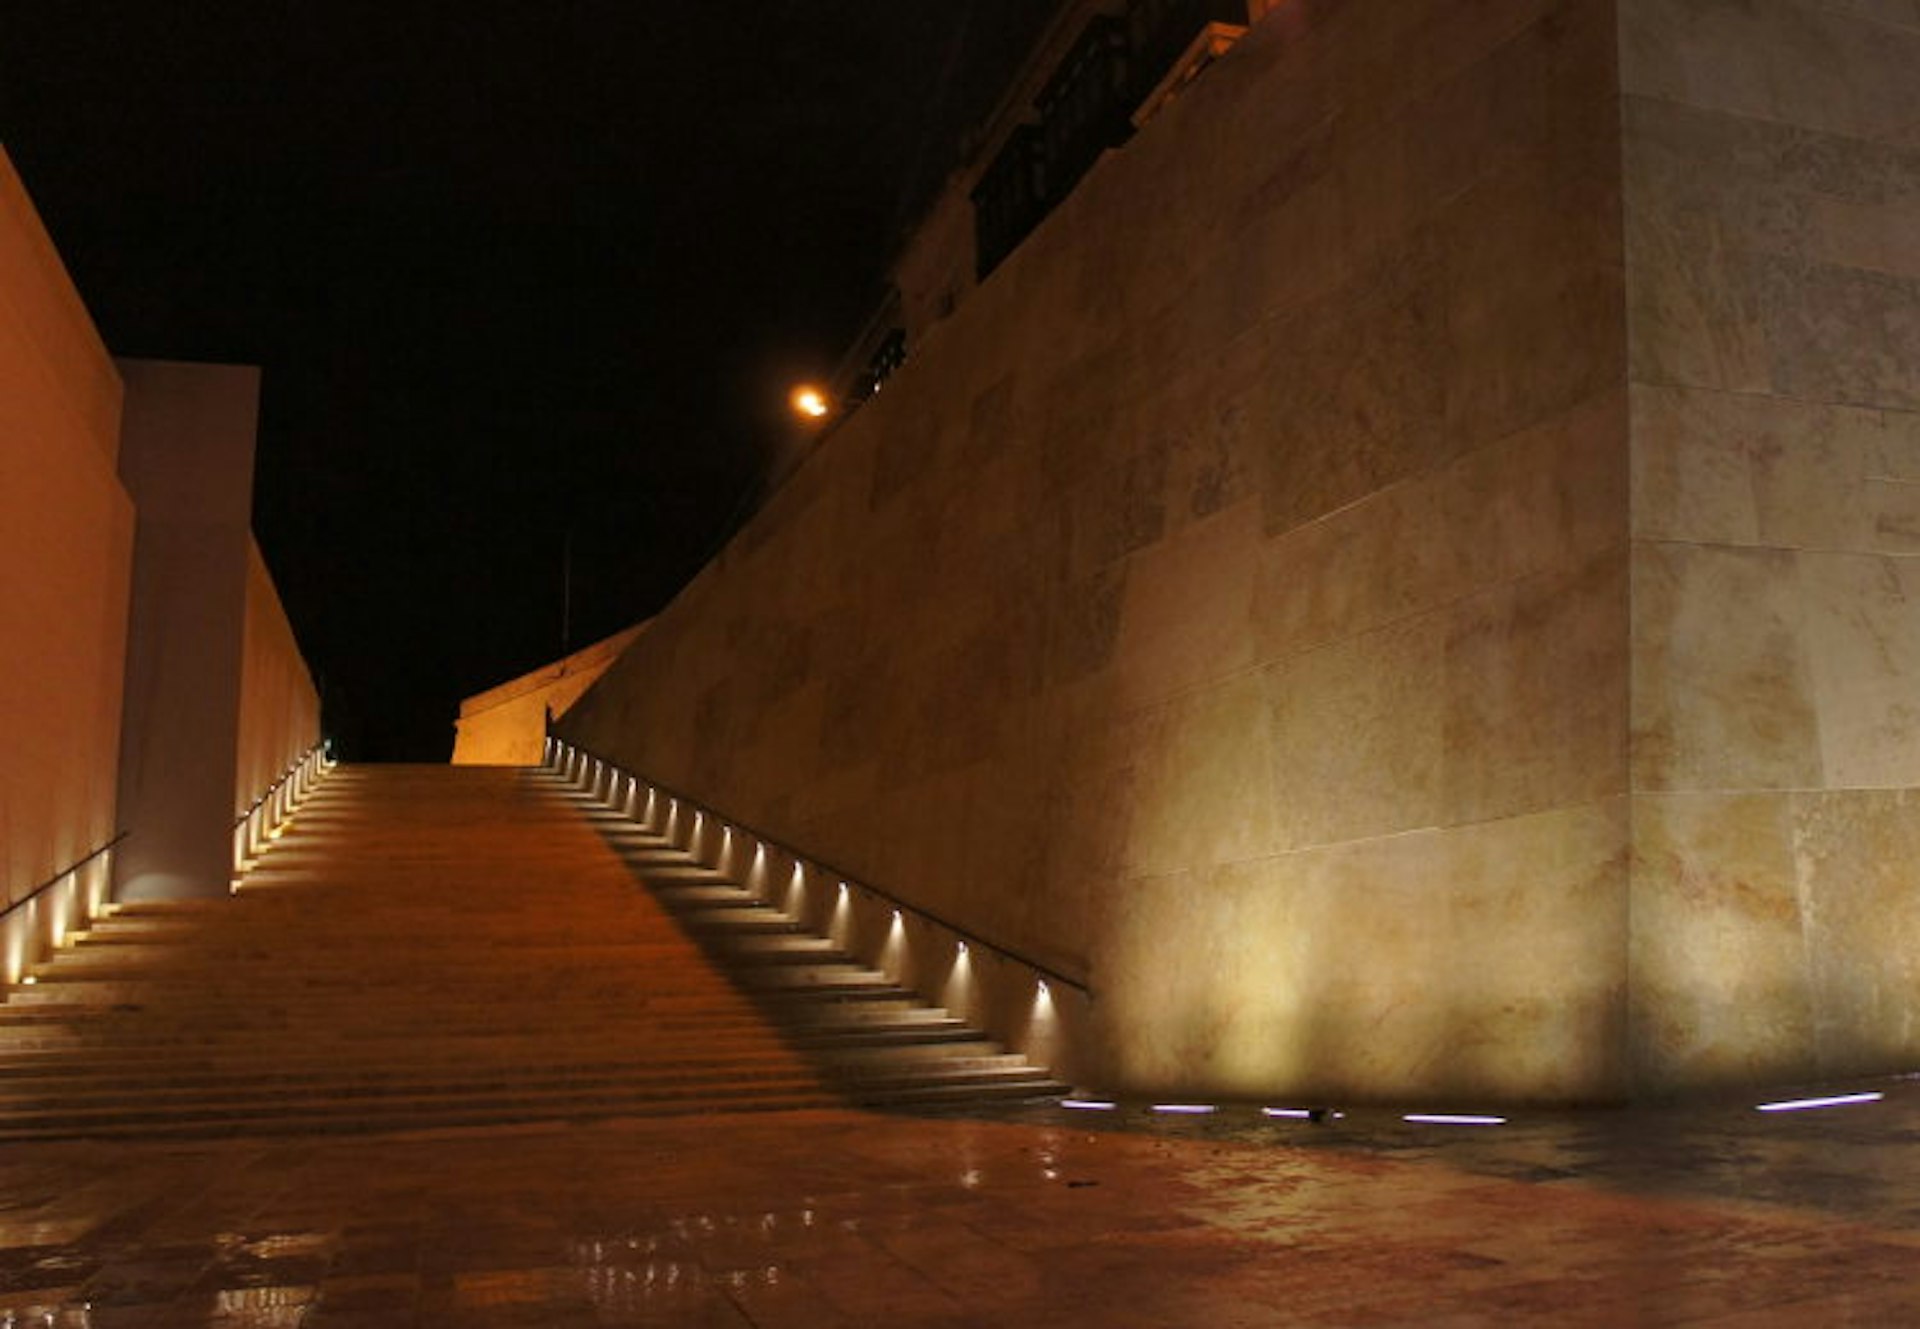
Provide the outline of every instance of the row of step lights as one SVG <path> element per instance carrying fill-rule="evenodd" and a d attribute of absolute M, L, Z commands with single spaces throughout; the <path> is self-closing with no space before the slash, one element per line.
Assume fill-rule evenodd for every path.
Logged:
<path fill-rule="evenodd" d="M 1070 1088 L 943 1007 L 934 1005 L 807 926 L 800 913 L 771 903 L 721 864 L 703 860 L 678 843 L 678 806 L 627 813 L 628 800 L 598 794 L 591 779 L 584 787 L 549 767 L 546 775 L 569 794 L 652 895 L 794 1046 L 802 1048 L 847 1101 L 869 1106 L 932 1106 L 995 1102 L 1054 1102 Z M 697 813 L 689 828 L 691 842 L 699 843 L 706 814 Z M 733 830 L 722 828 L 722 845 L 732 845 Z"/>
<path fill-rule="evenodd" d="M 565 781 L 557 769 L 547 768 L 588 807 L 598 809 L 604 823 L 632 829 L 603 833 L 621 849 L 623 836 L 648 847 L 623 852 L 667 907 L 674 910 L 692 931 L 713 938 L 724 937 L 730 926 L 738 937 L 764 932 L 796 933 L 802 930 L 797 918 L 764 902 L 734 879 L 673 845 L 666 836 L 639 828 L 657 817 L 652 796 L 638 819 L 620 811 L 617 775 L 603 797 L 594 796 L 597 779 L 588 776 L 586 788 Z M 1076 1094 L 1056 1085 L 1058 1106 L 1073 1113 L 1105 1114 L 1119 1120 L 1140 1115 L 1162 1119 L 1226 1117 L 1270 1122 L 1299 1121 L 1318 1125 L 1347 1119 L 1348 1112 L 1328 1106 L 1277 1106 L 1240 1103 L 1134 1102 Z M 1775 1100 L 1755 1105 L 1756 1111 L 1773 1114 L 1866 1104 L 1883 1100 L 1883 1091 L 1857 1091 Z M 1510 1124 L 1510 1116 L 1487 1112 L 1427 1111 L 1392 1114 L 1392 1118 L 1411 1126 L 1498 1127 Z M 738 967 L 739 952 L 729 956 L 724 945 L 715 945 L 718 960 Z M 565 760 L 565 750 L 557 745 L 552 758 L 557 765 Z M 842 953 L 831 952 L 836 963 L 851 963 Z M 866 970 L 869 981 L 885 982 L 875 971 Z"/>
<path fill-rule="evenodd" d="M 234 859 L 229 891 L 237 891 L 244 873 L 254 866 L 267 846 L 279 840 L 300 805 L 337 765 L 329 751 L 330 744 L 323 739 L 293 761 L 244 812 L 233 827 Z M 87 937 L 94 922 L 111 918 L 119 907 L 105 897 L 112 871 L 113 847 L 109 846 L 83 868 L 69 871 L 76 897 L 61 903 L 50 922 L 46 960 Z M 40 975 L 26 968 L 16 980 L 21 987 L 38 986 Z M 88 879 L 83 889 L 80 882 L 83 871 Z"/>

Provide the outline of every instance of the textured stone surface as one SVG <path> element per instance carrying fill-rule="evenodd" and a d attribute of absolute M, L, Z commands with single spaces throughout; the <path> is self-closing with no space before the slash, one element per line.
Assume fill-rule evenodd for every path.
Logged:
<path fill-rule="evenodd" d="M 234 871 L 233 821 L 262 791 L 239 789 L 241 759 L 264 734 L 279 731 L 268 747 L 299 752 L 318 738 L 317 705 L 283 719 L 251 708 L 256 734 L 241 733 L 249 608 L 272 614 L 268 604 L 250 604 L 252 481 L 260 382 L 257 367 L 125 359 L 126 407 L 119 473 L 139 511 L 127 629 L 126 698 L 118 768 L 117 819 L 129 838 L 115 854 L 114 900 L 224 898 Z M 272 688 L 272 679 L 311 689 L 290 634 L 271 633 L 270 620 L 255 619 L 254 683 Z"/>
<path fill-rule="evenodd" d="M 1821 1070 L 1854 1071 L 1865 1067 L 1909 1066 L 1920 1015 L 1920 893 L 1914 886 L 1914 864 L 1920 860 L 1920 792 L 1902 789 L 1879 791 L 1850 790 L 1801 795 L 1794 800 L 1796 854 L 1807 939 L 1808 980 L 1816 1035 L 1815 1055 Z"/>
<path fill-rule="evenodd" d="M 1407 0 L 1365 10 L 1283 5 L 1080 189 L 915 349 L 915 358 L 665 617 L 663 630 L 588 702 L 579 737 L 1092 979 L 1115 1083 L 1198 1088 L 1594 1096 L 1900 1064 L 1918 1054 L 1899 993 L 1920 753 L 1920 615 L 1910 563 L 1920 533 L 1920 17 L 1908 1 L 1560 0 L 1459 7 Z"/>
<path fill-rule="evenodd" d="M 319 696 L 258 545 L 248 541 L 246 594 L 242 633 L 236 773 L 232 795 L 233 816 L 237 820 L 322 738 Z"/>
<path fill-rule="evenodd" d="M 821 451 L 564 722 L 568 735 L 1006 943 L 1069 965 L 1092 981 L 1113 1082 L 1274 1091 L 1314 1083 L 1372 1095 L 1480 1090 L 1526 1098 L 1617 1094 L 1624 977 L 1628 483 L 1616 35 L 1608 0 L 1509 0 L 1482 8 L 1397 0 L 1367 10 L 1282 5 L 1080 185 L 947 319 L 921 331 L 908 364 Z M 1465 949 L 1441 959 L 1431 943 L 1457 934 Z M 916 272 L 950 269 L 919 251 Z"/>
<path fill-rule="evenodd" d="M 1634 1056 L 1645 1084 L 1667 1088 L 1912 1064 L 1920 1039 L 1908 998 L 1920 815 L 1910 792 L 1920 781 L 1920 613 L 1910 556 L 1920 549 L 1914 442 L 1920 423 L 1920 140 L 1920 15 L 1907 0 L 1749 5 L 1726 0 L 1625 0 L 1620 6 L 1633 459 Z"/>
<path fill-rule="evenodd" d="M 1635 556 L 1634 771 L 1636 789 L 1787 789 L 1817 786 L 1821 778 L 1819 743 L 1806 650 L 1805 605 L 1796 557 L 1788 551 L 1642 542 Z"/>
<path fill-rule="evenodd" d="M 1103 997 L 1103 1015 L 1126 1034 L 1112 1052 L 1127 1082 L 1174 1093 L 1200 1073 L 1221 1092 L 1245 1097 L 1269 1091 L 1276 1073 L 1294 1094 L 1337 1099 L 1403 1094 L 1409 1084 L 1438 1101 L 1595 1098 L 1619 1091 L 1626 921 L 1623 803 L 1611 802 L 1467 826 L 1358 839 L 1264 859 L 1126 880 L 1096 968 L 1139 975 L 1136 982 Z M 1170 951 L 1184 958 L 1179 966 L 1156 962 Z"/>
<path fill-rule="evenodd" d="M 133 545 L 133 510 L 115 474 L 122 397 L 120 380 L 9 159 L 0 151 L 0 911 L 114 836 L 114 793 L 125 653 L 125 618 Z M 24 949 L 42 944 L 8 927 L 0 937 L 0 985 L 12 981 Z"/>
<path fill-rule="evenodd" d="M 1647 1089 L 1698 1088 L 1704 1084 L 1776 1081 L 1802 1073 L 1813 1027 L 1789 794 L 1702 794 L 1638 795 L 1633 801 L 1632 980 L 1633 1052 L 1642 1083 Z"/>

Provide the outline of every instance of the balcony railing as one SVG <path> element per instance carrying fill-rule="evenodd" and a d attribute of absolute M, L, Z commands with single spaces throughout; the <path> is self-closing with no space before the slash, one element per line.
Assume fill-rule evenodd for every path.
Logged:
<path fill-rule="evenodd" d="M 1095 15 L 1041 88 L 1034 102 L 1035 121 L 1015 126 L 973 189 L 977 274 L 984 279 L 1075 186 L 1104 152 L 1125 142 L 1133 131 L 1132 116 L 1207 31 L 1237 35 L 1248 21 L 1249 0 L 1131 0 L 1122 13 Z"/>
<path fill-rule="evenodd" d="M 1016 127 L 977 184 L 971 196 L 975 209 L 977 270 L 981 278 L 992 271 L 1041 220 L 1048 208 L 1044 152 L 1038 126 L 1023 125 Z"/>

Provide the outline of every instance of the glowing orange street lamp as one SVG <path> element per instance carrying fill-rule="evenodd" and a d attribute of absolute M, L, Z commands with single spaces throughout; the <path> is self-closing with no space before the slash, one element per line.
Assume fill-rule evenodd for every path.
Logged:
<path fill-rule="evenodd" d="M 829 413 L 830 406 L 826 393 L 815 385 L 803 384 L 794 388 L 790 395 L 790 405 L 797 415 L 809 420 L 819 421 Z"/>

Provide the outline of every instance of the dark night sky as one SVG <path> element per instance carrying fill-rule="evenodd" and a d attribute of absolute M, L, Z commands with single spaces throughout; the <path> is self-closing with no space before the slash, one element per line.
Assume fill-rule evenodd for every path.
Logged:
<path fill-rule="evenodd" d="M 1048 0 L 705 0 L 225 3 L 65 0 L 0 8 L 0 134 L 114 354 L 259 363 L 265 371 L 254 524 L 307 655 L 328 688 L 331 727 L 358 759 L 443 759 L 457 699 L 553 658 L 561 650 L 562 550 L 574 547 L 572 645 L 581 645 L 656 611 L 715 549 L 740 496 L 755 485 L 784 430 L 783 394 L 792 378 L 829 371 L 875 306 L 898 241 L 1052 8 Z"/>

